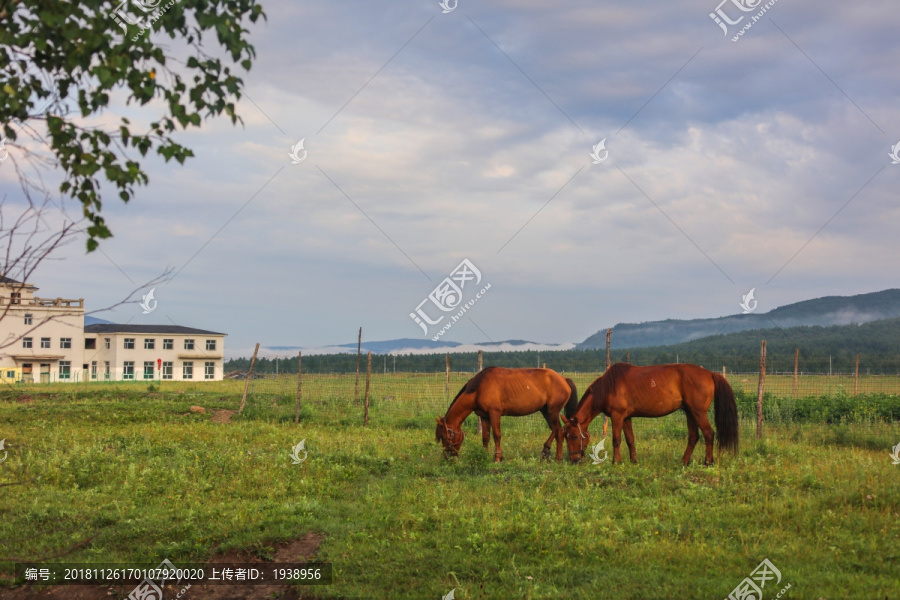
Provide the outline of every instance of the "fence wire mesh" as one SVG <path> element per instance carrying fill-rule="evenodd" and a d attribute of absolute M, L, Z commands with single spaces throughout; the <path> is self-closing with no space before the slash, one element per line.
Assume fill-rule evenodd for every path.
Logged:
<path fill-rule="evenodd" d="M 763 411 L 765 420 L 774 423 L 879 423 L 900 421 L 900 376 L 896 375 L 813 374 L 803 373 L 795 378 L 793 374 L 765 374 Z M 444 414 L 458 391 L 475 373 L 468 372 L 430 373 L 389 373 L 372 373 L 369 382 L 369 423 L 419 428 L 433 425 L 433 418 Z M 356 374 L 303 374 L 300 401 L 303 415 L 334 419 L 344 424 L 362 423 L 365 408 L 366 376 L 363 371 L 357 383 Z M 298 391 L 298 374 L 254 375 L 249 387 L 248 406 L 255 410 L 276 410 L 281 418 L 292 418 Z M 759 373 L 727 373 L 726 377 L 734 390 L 741 418 L 755 421 Z M 527 417 L 504 419 L 504 430 L 547 431 L 547 425 L 542 416 L 538 413 Z M 563 373 L 577 384 L 579 397 L 600 373 Z M 243 392 L 244 380 L 233 380 L 228 386 Z M 467 426 L 475 427 L 475 415 L 467 419 Z M 682 418 L 678 412 L 672 418 Z"/>

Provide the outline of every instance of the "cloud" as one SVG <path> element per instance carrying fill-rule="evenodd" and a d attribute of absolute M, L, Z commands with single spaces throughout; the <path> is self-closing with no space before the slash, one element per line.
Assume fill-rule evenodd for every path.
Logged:
<path fill-rule="evenodd" d="M 178 323 L 229 332 L 228 344 L 241 349 L 253 344 L 322 346 L 351 340 L 360 324 L 374 340 L 418 335 L 408 313 L 463 257 L 474 261 L 494 287 L 454 335 L 466 342 L 522 338 L 551 342 L 580 341 L 595 331 L 619 322 L 729 315 L 750 286 L 768 307 L 826 294 L 849 294 L 889 287 L 900 255 L 891 224 L 900 216 L 894 200 L 897 172 L 885 154 L 900 137 L 899 80 L 894 68 L 897 20 L 884 1 L 865 7 L 829 2 L 815 13 L 781 1 L 735 44 L 707 17 L 715 5 L 660 1 L 608 7 L 584 1 L 561 6 L 530 2 L 467 5 L 442 16 L 436 2 L 413 7 L 364 3 L 292 3 L 280 0 L 267 4 L 268 22 L 251 28 L 258 55 L 239 108 L 246 124 L 234 128 L 224 119 L 205 122 L 201 130 L 178 135 L 197 155 L 183 167 L 148 159 L 151 182 L 127 207 L 112 199 L 103 206 L 116 237 L 101 246 L 111 259 L 67 248 L 64 262 L 42 266 L 35 283 L 101 306 L 170 265 L 184 271 L 157 292 L 161 314 Z M 610 159 L 594 166 L 587 154 L 605 136 Z M 304 137 L 308 160 L 292 166 L 286 152 Z M 127 307 L 103 318 L 127 321 L 140 311 Z M 13 199 L 16 188 L 3 171 L 0 188 Z"/>

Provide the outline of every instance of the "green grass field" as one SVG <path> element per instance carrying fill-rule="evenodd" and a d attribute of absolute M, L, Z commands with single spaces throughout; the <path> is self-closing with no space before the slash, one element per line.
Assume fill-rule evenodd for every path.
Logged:
<path fill-rule="evenodd" d="M 274 545 L 314 532 L 324 536 L 316 558 L 334 564 L 334 585 L 300 590 L 307 598 L 440 598 L 455 588 L 455 598 L 725 598 L 766 557 L 782 572 L 782 582 L 765 586 L 764 598 L 773 598 L 790 583 L 782 598 L 895 598 L 900 592 L 900 465 L 893 465 L 888 451 L 900 441 L 900 400 L 889 387 L 853 399 L 847 392 L 795 400 L 768 395 L 764 440 L 755 440 L 755 384 L 738 397 L 743 416 L 739 456 L 722 455 L 714 467 L 680 466 L 687 433 L 682 415 L 634 421 L 639 465 L 573 464 L 538 461 L 547 428 L 540 416 L 503 420 L 505 462 L 496 466 L 482 449 L 472 422 L 459 459 L 446 461 L 434 439 L 434 420 L 469 375 L 454 374 L 448 395 L 441 375 L 399 375 L 372 378 L 369 426 L 362 426 L 362 405 L 353 404 L 354 376 L 305 376 L 300 423 L 293 423 L 296 378 L 254 381 L 244 414 L 224 424 L 211 421 L 213 411 L 238 408 L 244 382 L 167 383 L 150 393 L 146 384 L 50 386 L 8 389 L 0 395 L 0 438 L 5 438 L 8 458 L 1 464 L 0 572 L 12 573 L 15 558 L 48 557 L 96 534 L 90 543 L 55 562 L 201 562 L 219 553 L 240 549 L 270 557 Z M 289 449 L 304 438 L 310 455 L 302 465 L 291 464 Z M 582 390 L 593 376 L 583 374 L 575 379 Z M 590 429 L 598 442 L 602 421 L 596 420 Z M 208 414 L 189 413 L 191 404 L 206 407 Z"/>

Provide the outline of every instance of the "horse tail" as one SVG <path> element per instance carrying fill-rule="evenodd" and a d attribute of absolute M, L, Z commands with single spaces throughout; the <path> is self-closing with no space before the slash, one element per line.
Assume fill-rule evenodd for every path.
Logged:
<path fill-rule="evenodd" d="M 720 450 L 727 449 L 737 454 L 739 440 L 737 407 L 733 391 L 727 380 L 721 375 L 717 373 L 712 373 L 715 387 L 714 396 L 714 418 L 718 437 L 718 446 Z"/>
<path fill-rule="evenodd" d="M 571 419 L 575 414 L 578 403 L 578 395 L 575 382 L 569 378 L 565 378 L 566 381 L 570 389 L 570 397 L 564 409 L 564 413 L 567 419 Z"/>

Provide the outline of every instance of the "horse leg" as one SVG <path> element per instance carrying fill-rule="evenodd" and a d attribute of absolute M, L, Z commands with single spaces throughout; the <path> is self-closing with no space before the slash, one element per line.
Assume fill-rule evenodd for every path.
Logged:
<path fill-rule="evenodd" d="M 551 430 L 550 436 L 543 445 L 542 459 L 549 459 L 553 440 L 558 438 L 557 431 L 559 428 L 559 420 L 557 414 L 556 423 L 556 428 L 549 412 L 545 407 L 541 412 Z M 558 446 L 558 454 L 560 454 L 561 450 Z M 558 461 L 562 456 L 557 456 Z"/>
<path fill-rule="evenodd" d="M 613 447 L 614 451 L 613 464 L 617 464 L 621 463 L 620 447 L 621 441 L 621 436 L 624 420 L 622 413 L 613 413 L 611 417 L 613 433 Z"/>
<path fill-rule="evenodd" d="M 493 436 L 495 447 L 495 462 L 502 462 L 501 434 L 500 423 L 501 417 L 500 410 L 489 412 L 491 428 L 493 432 Z"/>
<path fill-rule="evenodd" d="M 688 434 L 688 441 L 686 449 L 682 459 L 683 465 L 685 466 L 689 465 L 694 448 L 699 438 L 699 430 L 697 422 L 692 413 L 688 411 L 686 411 Z"/>
<path fill-rule="evenodd" d="M 485 417 L 479 417 L 480 421 L 481 429 L 482 440 L 483 446 L 486 451 L 489 449 L 490 431 L 490 424 L 489 420 Z"/>
<path fill-rule="evenodd" d="M 634 437 L 632 429 L 632 418 L 630 417 L 624 420 L 624 430 L 626 442 L 629 449 L 630 459 L 632 463 L 637 463 L 636 451 L 634 441 Z"/>
<path fill-rule="evenodd" d="M 705 465 L 709 466 L 713 464 L 713 450 L 714 432 L 708 420 L 706 412 L 697 412 L 694 416 L 700 429 L 701 429 L 706 445 L 706 450 Z"/>

